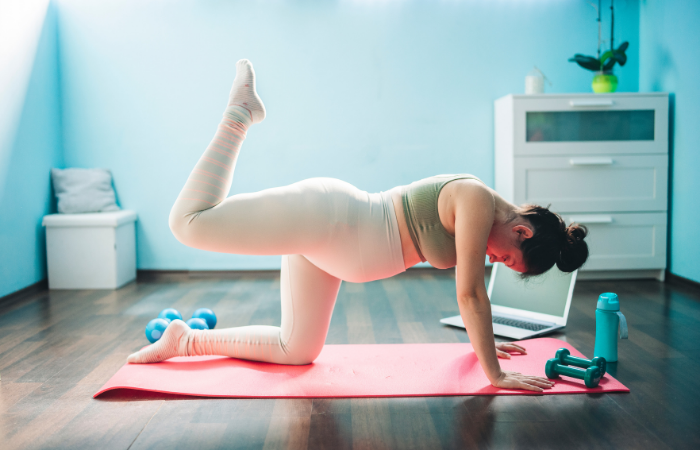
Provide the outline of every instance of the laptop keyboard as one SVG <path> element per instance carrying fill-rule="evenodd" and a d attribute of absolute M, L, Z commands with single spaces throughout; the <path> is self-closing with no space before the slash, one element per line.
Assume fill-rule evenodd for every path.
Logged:
<path fill-rule="evenodd" d="M 551 325 L 545 325 L 512 319 L 499 316 L 493 316 L 492 321 L 494 323 L 513 327 L 535 331 L 539 331 L 551 327 Z"/>

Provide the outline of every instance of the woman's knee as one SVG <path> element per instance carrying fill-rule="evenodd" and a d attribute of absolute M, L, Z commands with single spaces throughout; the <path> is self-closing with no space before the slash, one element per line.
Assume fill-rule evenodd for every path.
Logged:
<path fill-rule="evenodd" d="M 303 357 L 301 358 L 293 358 L 289 360 L 290 361 L 285 363 L 285 364 L 292 365 L 308 365 L 314 362 L 316 358 L 311 358 Z"/>
<path fill-rule="evenodd" d="M 322 349 L 322 347 L 318 349 L 296 349 L 286 352 L 286 362 L 283 364 L 296 365 L 306 365 L 310 364 L 316 360 L 320 353 Z"/>
<path fill-rule="evenodd" d="M 198 236 L 198 232 L 196 224 L 196 217 L 200 212 L 188 213 L 179 210 L 174 206 L 169 215 L 169 227 L 172 233 L 179 242 L 190 247 L 197 247 Z"/>

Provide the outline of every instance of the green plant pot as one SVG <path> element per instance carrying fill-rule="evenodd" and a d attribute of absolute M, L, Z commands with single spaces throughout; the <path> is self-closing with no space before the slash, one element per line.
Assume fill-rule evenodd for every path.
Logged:
<path fill-rule="evenodd" d="M 611 93 L 616 91 L 618 84 L 618 80 L 616 76 L 612 74 L 597 73 L 594 77 L 592 83 L 592 88 L 595 93 Z"/>

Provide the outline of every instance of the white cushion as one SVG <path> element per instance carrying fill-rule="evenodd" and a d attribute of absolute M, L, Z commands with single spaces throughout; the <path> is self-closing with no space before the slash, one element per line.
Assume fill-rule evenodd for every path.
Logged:
<path fill-rule="evenodd" d="M 52 179 L 55 192 L 58 199 L 58 213 L 65 214 L 116 211 L 120 209 L 116 204 L 115 194 L 112 185 L 112 179 L 110 171 L 105 169 L 82 169 L 78 168 L 60 169 L 53 168 L 52 173 Z"/>

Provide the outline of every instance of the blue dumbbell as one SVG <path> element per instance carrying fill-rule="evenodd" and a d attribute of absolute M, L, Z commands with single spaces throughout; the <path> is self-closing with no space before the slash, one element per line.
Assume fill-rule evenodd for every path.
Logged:
<path fill-rule="evenodd" d="M 192 318 L 198 318 L 202 319 L 206 322 L 209 329 L 214 329 L 217 323 L 217 317 L 211 309 L 205 308 L 199 308 L 193 313 Z"/>
<path fill-rule="evenodd" d="M 207 324 L 204 319 L 198 318 L 191 318 L 186 322 L 188 326 L 192 329 L 201 330 L 208 330 L 209 328 Z"/>
<path fill-rule="evenodd" d="M 159 313 L 158 318 L 173 320 L 178 319 L 182 320 L 182 316 L 180 312 L 173 308 L 166 308 Z"/>
<path fill-rule="evenodd" d="M 601 379 L 602 375 L 599 367 L 593 366 L 588 367 L 584 370 L 559 364 L 559 359 L 556 358 L 546 361 L 545 372 L 547 377 L 551 379 L 559 378 L 559 374 L 584 380 L 586 387 L 591 388 L 597 387 Z"/>
<path fill-rule="evenodd" d="M 594 357 L 592 360 L 571 356 L 569 350 L 565 348 L 561 348 L 556 352 L 555 356 L 559 361 L 560 364 L 574 366 L 586 369 L 589 367 L 598 367 L 601 372 L 601 376 L 606 373 L 606 360 L 602 357 Z"/>
<path fill-rule="evenodd" d="M 169 322 L 161 318 L 157 318 L 150 321 L 147 325 L 145 329 L 145 333 L 147 338 L 149 342 L 154 343 L 158 341 L 161 337 L 165 331 L 169 324 Z"/>

